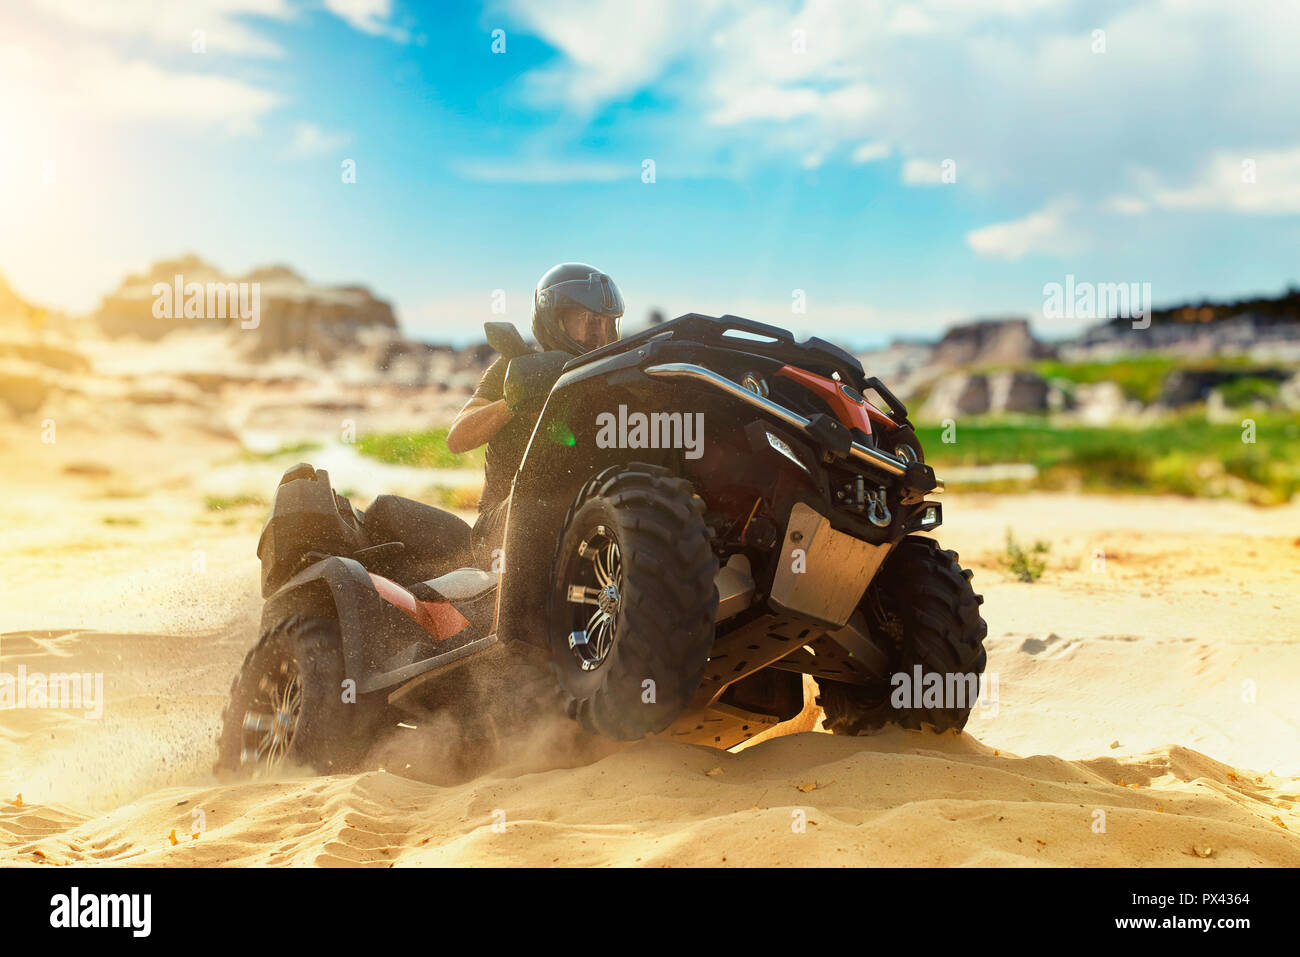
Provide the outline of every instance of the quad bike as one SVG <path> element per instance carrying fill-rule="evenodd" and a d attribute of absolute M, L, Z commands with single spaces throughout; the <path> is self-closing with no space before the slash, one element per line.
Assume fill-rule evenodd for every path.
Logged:
<path fill-rule="evenodd" d="M 926 496 L 942 491 L 899 400 L 848 353 L 816 337 L 797 343 L 788 331 L 742 318 L 690 314 L 568 361 L 548 395 L 514 481 L 501 553 L 472 562 L 468 526 L 449 512 L 383 495 L 363 513 L 332 489 L 327 474 L 304 463 L 284 473 L 259 544 L 264 598 L 263 633 L 235 680 L 220 740 L 219 770 L 251 772 L 291 759 L 323 773 L 353 767 L 379 734 L 407 716 L 455 711 L 466 733 L 497 734 L 560 711 L 592 733 L 628 740 L 652 735 L 727 749 L 798 713 L 804 705 L 802 674 L 814 676 L 829 731 L 863 734 L 892 723 L 907 728 L 962 729 L 975 702 L 986 659 L 980 602 L 956 556 L 925 535 L 942 524 L 942 506 Z M 488 323 L 488 342 L 509 359 L 528 350 L 512 325 Z M 913 679 L 942 693 L 894 693 Z M 689 444 L 689 423 L 703 426 L 703 441 Z"/>

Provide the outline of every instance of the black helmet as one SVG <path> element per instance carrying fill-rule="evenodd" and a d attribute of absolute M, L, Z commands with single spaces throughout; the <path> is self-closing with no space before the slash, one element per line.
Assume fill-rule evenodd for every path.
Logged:
<path fill-rule="evenodd" d="M 545 350 L 563 350 L 579 356 L 588 350 L 565 331 L 560 320 L 563 308 L 576 305 L 612 321 L 614 338 L 619 338 L 624 305 L 620 291 L 608 275 L 589 265 L 571 262 L 557 265 L 548 270 L 539 281 L 535 290 L 532 321 L 533 334 Z"/>

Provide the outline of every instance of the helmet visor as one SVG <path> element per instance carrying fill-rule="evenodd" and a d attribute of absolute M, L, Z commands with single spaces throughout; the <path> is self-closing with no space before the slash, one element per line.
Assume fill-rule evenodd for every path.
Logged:
<path fill-rule="evenodd" d="M 589 311 L 615 321 L 615 329 L 625 310 L 624 302 L 618 288 L 608 276 L 602 273 L 593 272 L 585 279 L 571 280 L 559 283 L 551 287 L 548 291 L 554 298 L 555 306 L 561 309 L 568 305 L 577 305 Z"/>

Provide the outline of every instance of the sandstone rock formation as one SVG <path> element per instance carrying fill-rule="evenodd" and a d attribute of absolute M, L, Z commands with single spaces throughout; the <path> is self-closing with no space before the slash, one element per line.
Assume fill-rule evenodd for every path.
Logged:
<path fill-rule="evenodd" d="M 365 330 L 381 330 L 395 335 L 399 328 L 390 304 L 376 298 L 361 286 L 328 286 L 310 283 L 285 265 L 258 268 L 243 276 L 227 276 L 198 257 L 191 255 L 155 263 L 146 273 L 129 275 L 117 289 L 105 296 L 94 320 L 111 337 L 134 336 L 154 341 L 178 329 L 209 327 L 236 335 L 243 354 L 253 360 L 293 351 L 306 351 L 327 362 L 333 360 Z M 189 283 L 217 291 L 203 298 L 201 306 L 186 316 Z M 239 306 L 257 306 L 257 316 L 250 318 L 235 305 L 237 295 Z M 178 281 L 183 295 L 175 296 Z"/>
<path fill-rule="evenodd" d="M 1036 373 L 1025 370 L 1004 370 L 988 373 L 952 373 L 939 379 L 931 391 L 919 414 L 921 421 L 940 421 L 972 415 L 1045 412 L 1049 407 L 1049 387 L 1046 381 Z"/>
<path fill-rule="evenodd" d="M 933 365 L 950 368 L 1016 364 L 1047 356 L 1051 351 L 1047 346 L 1035 339 L 1029 328 L 1028 320 L 1020 318 L 1006 319 L 986 319 L 951 327 L 934 349 L 931 359 Z"/>
<path fill-rule="evenodd" d="M 1071 361 L 1104 360 L 1123 355 L 1158 352 L 1194 357 L 1210 357 L 1226 355 L 1248 355 L 1262 361 L 1300 361 L 1300 289 L 1293 287 L 1279 295 L 1220 302 L 1189 303 L 1151 311 L 1149 326 L 1135 329 L 1132 320 L 1112 319 L 1094 326 L 1061 348 L 1061 357 Z"/>

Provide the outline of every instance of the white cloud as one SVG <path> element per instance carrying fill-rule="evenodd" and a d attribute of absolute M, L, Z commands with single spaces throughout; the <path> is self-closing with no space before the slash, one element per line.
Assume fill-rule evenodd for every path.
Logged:
<path fill-rule="evenodd" d="M 904 184 L 921 186 L 938 185 L 943 182 L 944 169 L 942 163 L 938 161 L 916 158 L 906 160 L 903 166 L 901 177 Z"/>
<path fill-rule="evenodd" d="M 927 13 L 917 7 L 909 6 L 895 10 L 891 15 L 889 22 L 889 32 L 903 36 L 914 36 L 933 33 L 940 29 L 937 21 Z"/>
<path fill-rule="evenodd" d="M 891 147 L 886 143 L 868 142 L 860 145 L 852 152 L 851 161 L 856 165 L 864 164 L 877 161 L 888 157 L 892 151 Z"/>
<path fill-rule="evenodd" d="M 294 126 L 291 140 L 285 150 L 284 155 L 291 158 L 303 158 L 327 154 L 343 147 L 351 141 L 350 134 L 326 131 L 315 123 L 299 123 Z"/>
<path fill-rule="evenodd" d="M 581 114 L 631 95 L 661 76 L 680 53 L 691 48 L 710 49 L 706 27 L 723 5 L 715 0 L 663 0 L 653 3 L 607 3 L 600 0 L 559 0 L 544 4 L 515 0 L 508 4 L 511 18 L 561 52 L 561 61 L 533 70 L 527 77 L 528 93 L 541 103 L 564 103 Z"/>
<path fill-rule="evenodd" d="M 343 20 L 356 30 L 374 36 L 386 37 L 400 43 L 407 43 L 411 39 L 409 31 L 396 26 L 389 22 L 392 15 L 392 0 L 324 0 L 323 5 L 326 10 Z"/>
<path fill-rule="evenodd" d="M 1168 210 L 1209 209 L 1256 215 L 1284 215 L 1300 213 L 1300 145 L 1289 149 L 1248 151 L 1219 151 L 1212 155 L 1190 186 L 1156 188 L 1151 197 L 1153 204 Z"/>
<path fill-rule="evenodd" d="M 528 92 L 581 118 L 647 90 L 676 105 L 677 127 L 693 153 L 779 159 L 797 167 L 815 146 L 817 153 L 863 163 L 844 144 L 888 144 L 895 153 L 916 158 L 902 179 L 913 186 L 937 181 L 936 169 L 922 158 L 961 154 L 963 185 L 1027 209 L 1067 191 L 1092 207 L 1133 215 L 1180 208 L 1212 208 L 1234 213 L 1294 210 L 1294 195 L 1282 184 L 1296 181 L 1282 154 L 1295 133 L 1280 119 L 1300 115 L 1300 4 L 1270 0 L 1241 0 L 1227 5 L 1206 0 L 1129 0 L 1095 8 L 1065 0 L 794 0 L 787 4 L 759 4 L 730 0 L 674 0 L 660 4 L 615 4 L 570 0 L 545 5 L 503 0 L 514 19 L 501 25 L 526 30 L 557 49 L 559 57 L 523 77 Z M 1247 194 L 1217 155 L 1242 143 L 1258 144 L 1261 160 L 1259 188 Z M 1162 185 L 1158 196 L 1125 179 L 1134 164 L 1156 170 Z M 1273 150 L 1279 186 L 1266 183 L 1265 150 Z M 1105 29 L 1108 53 L 1093 53 L 1092 30 Z M 1206 70 L 1206 63 L 1231 64 L 1231 69 Z"/>
<path fill-rule="evenodd" d="M 986 226 L 970 231 L 966 237 L 967 244 L 979 255 L 1010 261 L 1018 260 L 1031 253 L 1066 255 L 1076 250 L 1078 243 L 1070 217 L 1078 208 L 1078 202 L 1068 197 L 1062 197 L 1020 219 Z"/>
<path fill-rule="evenodd" d="M 100 23 L 100 5 L 84 5 L 83 17 L 75 30 L 60 22 L 41 22 L 39 18 L 14 19 L 9 11 L 0 11 L 0 88 L 25 90 L 25 106 L 39 117 L 39 129 L 23 129 L 22 111 L 5 108 L 17 104 L 0 99 L 0 119 L 15 138 L 60 139 L 112 121 L 162 121 L 186 129 L 241 134 L 255 130 L 263 116 L 284 102 L 281 94 L 228 72 L 213 72 L 223 58 L 190 52 L 190 24 L 177 34 L 181 46 L 171 56 L 124 54 L 117 26 Z M 123 3 L 123 20 L 128 23 L 141 18 L 148 3 Z M 254 7 L 254 0 L 228 3 L 223 9 Z M 73 14 L 58 1 L 45 13 Z M 159 34 L 142 33 L 156 48 Z M 259 7 L 272 12 L 278 8 L 268 0 Z M 205 7 L 216 11 L 220 5 L 210 0 Z M 212 51 L 215 34 L 205 38 Z"/>
<path fill-rule="evenodd" d="M 225 76 L 168 71 L 148 61 L 119 62 L 106 58 L 86 71 L 95 77 L 85 88 L 81 105 L 99 116 L 115 115 L 127 120 L 160 119 L 194 127 L 218 126 L 233 135 L 254 131 L 259 117 L 282 102 L 279 95 Z"/>
<path fill-rule="evenodd" d="M 125 121 L 160 120 L 191 129 L 215 129 L 232 135 L 253 132 L 262 116 L 282 103 L 281 95 L 230 76 L 169 68 L 149 59 L 123 59 L 99 47 L 81 46 L 65 49 L 53 44 L 40 56 L 10 59 L 0 43 L 0 83 L 6 88 L 27 90 L 49 130 L 116 119 Z"/>
<path fill-rule="evenodd" d="M 1128 216 L 1139 215 L 1146 213 L 1150 207 L 1147 202 L 1135 196 L 1117 195 L 1107 198 L 1103 203 L 1103 207 L 1106 211 Z"/>
<path fill-rule="evenodd" d="M 1065 0 L 860 0 L 851 3 L 809 0 L 793 6 L 725 0 L 672 0 L 651 4 L 608 3 L 603 0 L 561 0 L 547 4 L 506 0 L 505 7 L 518 24 L 560 51 L 561 60 L 532 71 L 526 78 L 531 92 L 547 102 L 565 104 L 583 114 L 661 82 L 697 101 L 708 121 L 719 125 L 803 121 L 838 128 L 837 135 L 865 133 L 881 103 L 880 88 L 887 84 L 906 90 L 904 75 L 922 68 L 925 59 L 908 51 L 901 57 L 889 33 L 954 35 L 970 25 L 1001 17 L 1021 19 L 1031 12 L 1058 5 Z M 896 59 L 908 67 L 894 70 Z"/>
<path fill-rule="evenodd" d="M 280 47 L 239 18 L 251 16 L 284 21 L 292 19 L 294 12 L 287 0 L 188 0 L 184 4 L 160 0 L 115 0 L 111 2 L 86 2 L 82 0 L 33 0 L 36 9 L 65 24 L 95 34 L 133 40 L 146 39 L 158 50 L 170 50 L 178 54 L 191 54 L 195 31 L 201 31 L 206 51 L 253 57 L 278 57 L 282 55 Z"/>
<path fill-rule="evenodd" d="M 919 5 L 937 15 L 958 17 L 964 20 L 973 20 L 989 16 L 1020 17 L 1052 8 L 1068 6 L 1071 0 L 923 0 Z"/>
<path fill-rule="evenodd" d="M 723 126 L 759 121 L 784 122 L 799 119 L 811 119 L 829 128 L 847 125 L 860 127 L 880 105 L 880 95 L 867 83 L 855 83 L 826 91 L 809 86 L 795 87 L 770 84 L 747 84 L 745 89 L 718 93 L 724 104 L 708 115 L 709 122 Z"/>

